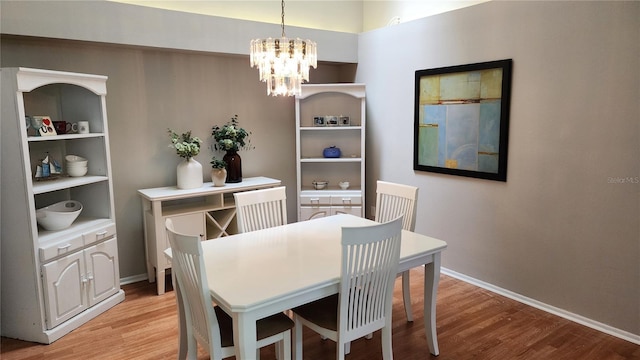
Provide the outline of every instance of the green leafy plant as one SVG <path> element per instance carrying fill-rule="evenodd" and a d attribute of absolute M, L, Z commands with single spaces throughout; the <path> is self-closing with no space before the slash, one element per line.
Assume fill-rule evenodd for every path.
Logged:
<path fill-rule="evenodd" d="M 169 136 L 171 141 L 170 147 L 176 149 L 177 155 L 183 158 L 188 159 L 195 156 L 199 154 L 202 141 L 197 137 L 192 137 L 191 131 L 179 135 L 170 129 L 168 129 Z"/>
<path fill-rule="evenodd" d="M 215 125 L 212 129 L 212 135 L 215 140 L 213 146 L 215 150 L 228 151 L 237 151 L 241 149 L 250 149 L 254 148 L 250 144 L 249 136 L 251 133 L 240 127 L 238 120 L 238 115 L 234 115 L 231 120 L 222 126 Z"/>
<path fill-rule="evenodd" d="M 210 162 L 211 165 L 213 169 L 222 169 L 226 168 L 226 163 L 224 160 L 218 159 L 214 156 Z"/>

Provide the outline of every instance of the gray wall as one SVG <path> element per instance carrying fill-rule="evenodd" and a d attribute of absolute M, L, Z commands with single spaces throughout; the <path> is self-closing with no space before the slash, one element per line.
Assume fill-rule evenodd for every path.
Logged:
<path fill-rule="evenodd" d="M 460 10 L 361 34 L 359 44 L 359 61 L 356 81 L 367 83 L 368 145 L 368 198 L 373 199 L 376 179 L 408 183 L 420 187 L 416 231 L 446 240 L 449 245 L 443 256 L 443 266 L 454 271 L 634 334 L 640 334 L 640 150 L 640 2 L 515 2 L 493 1 Z M 412 169 L 414 76 L 416 70 L 502 59 L 513 58 L 513 73 L 508 168 L 508 179 L 506 183 L 416 171 Z"/>
<path fill-rule="evenodd" d="M 295 118 L 293 98 L 267 97 L 264 83 L 259 82 L 257 70 L 250 67 L 248 57 L 222 55 L 98 44 L 83 42 L 10 36 L 3 36 L 0 46 L 0 66 L 5 67 L 19 66 L 104 75 L 109 77 L 107 83 L 107 113 L 109 124 L 115 207 L 120 263 L 120 274 L 124 279 L 146 277 L 141 204 L 137 189 L 176 185 L 176 167 L 180 159 L 169 145 L 167 127 L 179 133 L 189 130 L 204 140 L 203 148 L 196 158 L 203 166 L 205 181 L 210 181 L 209 162 L 214 153 L 209 147 L 211 143 L 211 126 L 224 124 L 236 113 L 239 117 L 240 124 L 252 133 L 250 138 L 255 150 L 241 151 L 244 177 L 265 176 L 281 179 L 287 190 L 289 219 L 297 219 L 295 185 Z M 320 83 L 344 81 L 352 82 L 355 73 L 353 64 L 325 64 L 312 71 L 310 81 Z"/>

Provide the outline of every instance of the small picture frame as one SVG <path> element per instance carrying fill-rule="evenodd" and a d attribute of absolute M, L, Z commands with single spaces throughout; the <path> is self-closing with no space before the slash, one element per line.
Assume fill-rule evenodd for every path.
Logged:
<path fill-rule="evenodd" d="M 340 116 L 339 119 L 339 125 L 342 126 L 350 126 L 350 117 L 348 116 Z"/>
<path fill-rule="evenodd" d="M 313 125 L 316 126 L 326 126 L 325 117 L 323 116 L 314 116 L 313 121 Z"/>
<path fill-rule="evenodd" d="M 326 122 L 328 126 L 338 126 L 339 124 L 338 120 L 338 116 L 327 116 L 326 118 Z"/>

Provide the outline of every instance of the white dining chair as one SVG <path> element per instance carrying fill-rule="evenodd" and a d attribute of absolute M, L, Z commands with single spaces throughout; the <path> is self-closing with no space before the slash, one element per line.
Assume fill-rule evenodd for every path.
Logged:
<path fill-rule="evenodd" d="M 179 320 L 185 325 L 186 335 L 186 354 L 188 358 L 197 359 L 197 343 L 207 350 L 212 360 L 217 360 L 235 356 L 233 337 L 232 318 L 219 307 L 213 305 L 205 271 L 200 236 L 182 234 L 175 232 L 171 219 L 167 219 L 165 224 L 171 248 L 172 264 L 172 271 L 175 272 L 176 287 L 180 293 L 178 308 L 184 310 L 180 315 L 185 318 Z M 275 343 L 277 354 L 279 360 L 291 360 L 291 330 L 294 325 L 293 321 L 281 312 L 257 321 L 257 339 L 256 358 L 259 358 L 259 348 Z M 184 349 L 179 349 L 179 357 L 184 356 Z"/>
<path fill-rule="evenodd" d="M 389 221 L 403 214 L 403 230 L 415 231 L 416 214 L 417 208 L 416 204 L 418 193 L 418 188 L 412 186 L 382 181 L 377 181 L 376 194 L 377 192 L 376 203 L 375 221 L 383 223 Z M 410 278 L 409 271 L 402 272 L 402 279 L 403 299 L 407 321 L 413 321 L 412 309 L 410 291 Z"/>
<path fill-rule="evenodd" d="M 342 227 L 342 250 L 341 277 L 339 293 L 292 309 L 295 323 L 295 359 L 302 359 L 302 327 L 306 326 L 319 334 L 336 342 L 336 359 L 342 360 L 349 351 L 350 342 L 382 329 L 382 349 L 383 359 L 392 359 L 392 303 L 394 284 L 399 259 L 402 224 L 402 216 L 387 223 L 361 227 Z"/>
<path fill-rule="evenodd" d="M 234 193 L 237 215 L 238 231 L 241 233 L 263 229 L 286 224 L 287 220 L 286 197 L 286 186 L 242 192 Z"/>

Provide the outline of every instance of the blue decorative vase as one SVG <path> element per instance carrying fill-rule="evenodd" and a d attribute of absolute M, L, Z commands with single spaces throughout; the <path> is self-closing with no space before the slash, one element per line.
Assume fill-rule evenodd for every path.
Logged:
<path fill-rule="evenodd" d="M 325 148 L 323 151 L 323 156 L 326 158 L 339 158 L 341 155 L 341 149 L 334 146 L 330 146 L 332 147 Z"/>

